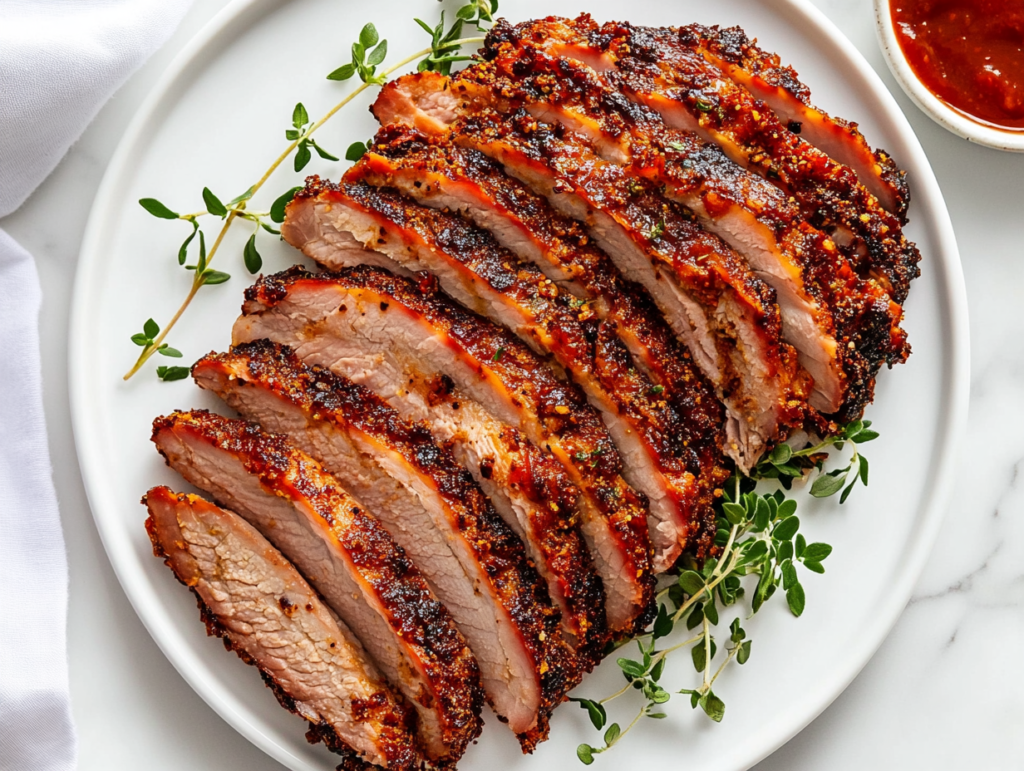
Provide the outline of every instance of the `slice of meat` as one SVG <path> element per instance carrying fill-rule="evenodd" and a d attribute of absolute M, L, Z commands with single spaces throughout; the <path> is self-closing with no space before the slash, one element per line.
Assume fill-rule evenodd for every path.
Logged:
<path fill-rule="evenodd" d="M 145 525 L 155 553 L 196 597 L 209 634 L 223 638 L 226 647 L 257 668 L 283 706 L 310 722 L 309 741 L 324 741 L 330 749 L 346 757 L 345 768 L 415 769 L 422 763 L 410 730 L 414 720 L 412 710 L 391 692 L 350 630 L 328 609 L 297 571 L 258 531 L 234 513 L 221 509 L 194 495 L 176 494 L 165 487 L 154 487 L 142 498 L 150 513 Z"/>
<path fill-rule="evenodd" d="M 318 463 L 280 438 L 263 432 L 252 424 L 200 410 L 174 413 L 154 420 L 153 441 L 170 466 L 191 483 L 209 493 L 220 504 L 244 517 L 295 565 L 368 650 L 389 682 L 409 700 L 418 715 L 417 736 L 430 759 L 455 762 L 480 731 L 479 711 L 482 698 L 477 663 L 447 610 L 435 599 L 423 577 L 378 521 L 360 507 Z"/>
<path fill-rule="evenodd" d="M 373 146 L 356 168 L 372 183 L 393 185 L 428 206 L 459 210 L 521 258 L 534 263 L 553 281 L 577 297 L 591 302 L 580 310 L 610 321 L 640 367 L 688 420 L 713 425 L 721 422 L 696 373 L 693 361 L 716 388 L 727 408 L 725 449 L 742 468 L 749 469 L 785 426 L 799 424 L 806 395 L 796 377 L 796 354 L 780 341 L 781 328 L 772 290 L 750 274 L 726 246 L 675 212 L 676 208 L 630 189 L 623 168 L 604 163 L 607 180 L 594 173 L 577 175 L 579 193 L 551 193 L 556 200 L 578 195 L 602 208 L 590 215 L 601 220 L 590 236 L 577 222 L 554 211 L 552 206 L 481 153 L 393 125 L 380 131 Z M 644 289 L 625 280 L 607 255 L 648 288 L 694 357 L 679 345 Z M 651 229 L 663 218 L 669 219 L 661 236 L 650 239 Z M 688 447 L 700 446 L 701 437 L 693 431 L 682 438 Z M 575 156 L 592 171 L 599 159 Z M 607 254 L 596 247 L 595 241 L 606 247 Z"/>
<path fill-rule="evenodd" d="M 563 58 L 554 58 L 535 49 L 504 46 L 492 62 L 483 62 L 460 72 L 451 88 L 464 95 L 464 116 L 451 129 L 456 141 L 498 157 L 525 136 L 533 147 L 545 148 L 552 137 L 575 133 L 592 142 L 603 157 L 618 164 L 628 161 L 631 173 L 652 181 L 668 197 L 688 207 L 708 229 L 723 237 L 776 289 L 783 319 L 783 332 L 800 352 L 801 363 L 815 380 L 810 404 L 823 413 L 843 420 L 860 413 L 873 394 L 874 376 L 881 364 L 902 361 L 909 351 L 903 331 L 898 326 L 902 311 L 875 282 L 861 280 L 828 237 L 802 220 L 799 211 L 773 186 L 729 161 L 721 150 L 688 133 L 668 128 L 655 114 L 602 85 L 592 69 Z M 550 164 L 520 148 L 517 156 L 535 165 L 508 169 L 532 185 L 551 181 L 538 171 Z"/>
<path fill-rule="evenodd" d="M 393 395 L 426 401 L 446 398 L 454 387 L 502 421 L 519 429 L 527 438 L 553 453 L 581 490 L 581 526 L 605 589 L 609 629 L 620 633 L 649 622 L 653 589 L 645 505 L 620 476 L 621 461 L 600 419 L 577 390 L 561 381 L 510 333 L 464 310 L 427 285 L 420 285 L 366 265 L 333 274 L 311 275 L 297 268 L 261 280 L 248 290 L 243 316 L 236 322 L 233 334 L 235 344 L 264 337 L 291 346 L 302 360 L 342 372 L 390 401 Z"/>
<path fill-rule="evenodd" d="M 331 365 L 335 373 L 367 385 L 408 420 L 424 423 L 438 443 L 449 447 L 480 485 L 503 518 L 525 540 L 533 560 L 547 580 L 550 594 L 563 609 L 563 625 L 584 669 L 600 661 L 607 637 L 603 583 L 592 583 L 582 577 L 592 561 L 585 545 L 579 542 L 579 492 L 560 463 L 550 453 L 544 452 L 514 428 L 497 420 L 476 401 L 454 387 L 450 379 L 394 384 L 369 374 L 365 360 L 352 356 L 334 360 Z"/>
<path fill-rule="evenodd" d="M 493 537 L 496 559 L 508 550 L 507 563 L 515 564 L 517 549 L 478 490 L 451 453 L 452 435 L 434 442 L 426 424 L 407 421 L 372 391 L 326 369 L 303 364 L 290 349 L 264 340 L 235 347 L 229 354 L 210 354 L 193 366 L 193 376 L 201 387 L 214 391 L 233 408 L 272 431 L 289 435 L 300 447 L 325 465 L 359 500 L 372 506 L 416 563 L 420 538 L 430 554 L 449 548 L 434 535 L 419 533 L 410 525 L 423 517 L 413 508 L 440 510 L 454 527 L 480 527 L 483 544 L 468 544 L 480 549 Z M 524 522 L 513 512 L 509 526 L 525 535 L 530 557 L 547 582 L 549 593 L 561 612 L 564 637 L 576 650 L 586 668 L 597 663 L 606 641 L 603 591 L 575 520 L 575 500 L 560 504 L 556 485 L 553 496 L 545 489 L 550 505 L 531 507 Z M 457 604 L 472 607 L 476 601 L 471 598 L 455 603 L 436 592 L 453 614 Z M 517 455 L 511 463 L 537 463 L 541 458 L 520 459 Z M 500 565 L 487 571 L 497 575 L 509 567 Z M 465 581 L 452 589 L 464 591 Z M 464 631 L 472 649 L 474 640 Z M 457 540 L 474 540 L 471 534 Z M 478 557 L 485 563 L 490 554 Z M 488 468 L 499 465 L 491 459 Z"/>
<path fill-rule="evenodd" d="M 910 196 L 905 174 L 886 151 L 872 149 L 854 123 L 830 116 L 812 104 L 809 89 L 801 82 L 793 67 L 782 65 L 779 56 L 761 50 L 739 27 L 725 28 L 693 24 L 679 30 L 690 45 L 719 67 L 732 79 L 769 105 L 784 121 L 791 132 L 799 135 L 837 161 L 853 169 L 865 187 L 891 212 L 897 215 L 905 223 Z"/>
<path fill-rule="evenodd" d="M 535 349 L 552 355 L 598 410 L 624 459 L 623 475 L 633 487 L 647 495 L 650 502 L 650 528 L 655 572 L 662 572 L 675 564 L 697 522 L 710 520 L 710 512 L 698 512 L 699 484 L 683 460 L 689 451 L 681 440 L 688 431 L 672 405 L 652 392 L 653 384 L 630 364 L 629 356 L 610 326 L 573 306 L 550 280 L 533 265 L 520 262 L 486 233 L 457 215 L 420 206 L 389 188 L 375 188 L 355 180 L 334 187 L 315 181 L 316 195 L 303 195 L 289 208 L 289 216 L 320 219 L 319 232 L 332 228 L 389 257 L 408 272 L 425 271 L 437 277 L 441 287 L 464 306 L 511 329 Z M 357 254 L 347 248 L 332 254 L 318 245 L 310 251 L 329 271 L 360 264 Z M 362 166 L 356 165 L 345 179 L 358 180 Z M 301 248 L 310 245 L 302 233 L 292 244 Z M 287 226 L 282 232 L 287 241 L 293 232 Z M 304 207 L 313 208 L 311 216 L 301 211 Z"/>
<path fill-rule="evenodd" d="M 861 280 L 830 238 L 804 221 L 798 208 L 780 190 L 728 160 L 720 148 L 707 143 L 691 133 L 667 128 L 657 115 L 605 86 L 590 67 L 528 47 L 503 46 L 489 52 L 494 61 L 464 70 L 457 77 L 455 88 L 460 91 L 466 82 L 467 97 L 489 106 L 506 109 L 521 103 L 532 115 L 574 131 L 583 128 L 605 158 L 621 163 L 620 154 L 627 154 L 631 170 L 662 188 L 666 197 L 682 204 L 695 213 L 705 227 L 724 238 L 777 290 L 786 331 L 786 312 L 803 305 L 803 316 L 811 315 L 817 327 L 833 339 L 833 345 L 810 350 L 806 343 L 822 343 L 822 334 L 792 341 L 803 355 L 802 363 L 816 381 L 811 403 L 824 414 L 858 415 L 873 395 L 874 374 L 884 362 L 902 361 L 907 353 L 905 335 L 898 325 L 903 312 L 875 282 Z"/>
<path fill-rule="evenodd" d="M 836 161 L 788 129 L 772 109 L 730 78 L 701 54 L 699 40 L 690 29 L 642 27 L 616 22 L 598 26 L 586 13 L 574 20 L 551 18 L 514 25 L 501 21 L 488 33 L 491 44 L 528 41 L 554 54 L 581 61 L 602 73 L 606 83 L 657 112 L 669 126 L 693 132 L 720 146 L 733 161 L 760 175 L 792 197 L 809 223 L 832 234 L 840 249 L 862 277 L 874 277 L 898 304 L 905 301 L 911 280 L 918 275 L 919 250 L 903 236 L 901 224 L 861 183 L 852 169 Z"/>
<path fill-rule="evenodd" d="M 236 347 L 229 353 L 207 355 L 192 368 L 198 385 L 216 393 L 245 417 L 259 422 L 264 429 L 284 435 L 315 459 L 380 520 L 424 575 L 435 594 L 451 614 L 479 663 L 484 690 L 496 711 L 530 748 L 545 735 L 551 710 L 579 680 L 578 668 L 559 631 L 558 616 L 537 573 L 529 564 L 522 544 L 448 450 L 436 444 L 425 427 L 407 422 L 373 393 L 324 369 L 304 366 L 291 352 L 265 340 Z M 586 563 L 578 572 L 584 582 L 597 583 Z"/>

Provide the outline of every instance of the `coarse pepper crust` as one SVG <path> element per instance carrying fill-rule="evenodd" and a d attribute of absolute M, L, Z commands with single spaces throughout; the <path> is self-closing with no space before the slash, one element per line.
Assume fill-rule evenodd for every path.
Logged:
<path fill-rule="evenodd" d="M 362 509 L 312 458 L 296 449 L 280 436 L 268 434 L 250 422 L 230 419 L 205 410 L 193 410 L 156 418 L 153 424 L 153 440 L 166 431 L 190 433 L 237 458 L 268 492 L 309 507 L 357 570 L 362 583 L 372 591 L 393 630 L 427 676 L 431 690 L 429 697 L 442 718 L 442 738 L 451 759 L 459 758 L 481 729 L 479 713 L 483 698 L 476 662 L 446 609 L 433 596 L 421 574 L 376 519 Z"/>

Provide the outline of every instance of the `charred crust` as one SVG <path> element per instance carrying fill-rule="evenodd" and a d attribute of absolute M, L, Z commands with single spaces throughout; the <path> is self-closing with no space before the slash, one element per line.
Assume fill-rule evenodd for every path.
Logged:
<path fill-rule="evenodd" d="M 303 500 L 328 526 L 367 586 L 373 591 L 396 635 L 414 652 L 426 672 L 437 700 L 442 704 L 443 739 L 453 757 L 461 757 L 468 743 L 481 732 L 479 713 L 482 697 L 477 665 L 446 609 L 434 598 L 425 580 L 403 551 L 376 520 L 362 511 L 316 461 L 292 447 L 283 437 L 266 433 L 253 423 L 226 418 L 205 410 L 173 413 L 153 420 L 153 440 L 165 430 L 191 433 L 235 456 L 264 487 L 290 500 Z M 302 275 L 302 271 L 289 271 L 292 280 Z"/>
<path fill-rule="evenodd" d="M 294 270 L 260 279 L 255 286 L 258 299 L 270 307 L 278 301 L 273 296 L 299 284 L 339 288 L 345 292 L 357 293 L 374 302 L 384 299 L 422 316 L 440 333 L 448 336 L 478 361 L 484 362 L 510 390 L 534 401 L 539 414 L 547 416 L 548 430 L 557 434 L 567 455 L 600 458 L 597 464 L 575 463 L 587 493 L 599 505 L 613 532 L 636 567 L 641 594 L 640 607 L 652 607 L 654 592 L 654 579 L 650 569 L 650 550 L 646 521 L 646 500 L 624 482 L 620 474 L 621 461 L 602 421 L 577 387 L 558 378 L 530 349 L 511 333 L 459 306 L 440 292 L 425 295 L 420 292 L 415 282 L 372 266 L 361 265 L 334 273 L 311 274 Z M 555 411 L 554 406 L 569 406 L 572 421 Z M 272 290 L 265 295 L 258 288 L 265 284 Z"/>
<path fill-rule="evenodd" d="M 312 420 L 334 423 L 344 429 L 349 424 L 397 452 L 432 485 L 455 515 L 461 533 L 496 590 L 502 604 L 514 620 L 541 671 L 556 669 L 564 676 L 561 685 L 572 688 L 581 676 L 559 633 L 559 617 L 536 570 L 530 564 L 520 539 L 499 516 L 467 471 L 459 465 L 450 451 L 434 442 L 426 426 L 404 420 L 392 407 L 366 388 L 321 367 L 304 365 L 289 349 L 264 340 L 234 347 L 231 353 L 208 356 L 204 361 L 211 365 L 222 364 L 227 372 L 245 368 L 252 380 L 298 406 Z M 599 586 L 592 575 L 589 557 L 571 524 L 554 517 L 544 524 L 553 528 L 550 537 L 580 560 L 568 582 L 582 590 L 578 601 L 603 603 Z M 557 705 L 565 691 L 545 691 L 545 701 Z M 559 687 L 559 681 L 541 681 L 549 688 Z M 593 619 L 600 632 L 600 617 Z"/>
<path fill-rule="evenodd" d="M 302 715 L 293 699 L 276 679 L 271 671 L 263 667 L 236 641 L 217 615 L 207 604 L 197 589 L 179 574 L 160 537 L 153 515 L 149 514 L 145 523 L 146 530 L 151 542 L 154 556 L 163 560 L 180 584 L 188 588 L 194 596 L 208 636 L 221 639 L 226 650 L 235 653 L 245 663 L 257 669 L 264 683 L 286 710 L 306 720 L 310 727 L 306 734 L 307 741 L 313 744 L 323 742 L 333 752 L 344 757 L 339 768 L 354 769 L 370 769 L 379 767 L 362 760 L 327 721 L 312 722 Z M 380 729 L 379 747 L 387 756 L 390 769 L 411 771 L 421 766 L 421 759 L 411 740 L 415 717 L 413 711 L 399 696 L 381 691 L 373 696 L 373 709 L 364 709 L 353 700 L 353 712 L 358 720 L 374 722 Z M 177 494 L 179 502 L 188 498 L 185 494 Z"/>
<path fill-rule="evenodd" d="M 778 55 L 764 51 L 738 27 L 724 29 L 714 26 L 691 25 L 680 30 L 680 39 L 687 45 L 698 47 L 705 52 L 758 78 L 768 85 L 783 90 L 799 103 L 813 108 L 810 91 L 792 67 L 783 65 Z M 910 200 L 910 192 L 906 180 L 906 173 L 897 166 L 889 154 L 882 150 L 871 151 L 881 170 L 879 177 L 891 194 L 896 207 L 894 213 L 902 225 L 907 223 L 906 215 Z M 829 118 L 835 125 L 848 131 L 851 139 L 866 148 L 867 144 L 856 125 L 839 118 Z"/>
<path fill-rule="evenodd" d="M 353 176 L 382 186 L 400 173 L 428 180 L 441 174 L 458 181 L 471 180 L 490 195 L 494 206 L 520 221 L 590 293 L 603 298 L 610 307 L 608 318 L 614 325 L 625 327 L 647 346 L 656 380 L 669 388 L 665 399 L 674 407 L 672 449 L 698 481 L 700 498 L 693 502 L 695 543 L 702 541 L 706 529 L 713 493 L 724 478 L 722 409 L 714 393 L 664 322 L 644 289 L 624 280 L 605 255 L 592 245 L 581 225 L 554 212 L 548 203 L 508 176 L 481 152 L 418 136 L 413 132 L 384 128 L 378 134 L 372 153 L 355 167 Z M 684 270 L 700 270 L 705 277 L 703 284 L 713 306 L 720 288 L 712 288 L 716 278 L 705 266 L 707 253 L 726 248 L 698 227 L 690 214 L 647 193 L 640 200 L 631 194 L 623 194 L 619 203 L 640 229 L 650 230 L 654 221 L 645 221 L 643 212 L 652 211 L 670 223 L 662 243 L 651 247 L 691 261 Z M 777 340 L 781 328 L 772 290 L 757 282 L 750 289 L 766 317 L 762 327 L 766 335 Z M 584 323 L 579 331 L 596 355 L 597 325 Z M 491 246 L 504 264 L 514 264 L 518 276 L 536 276 L 535 268 L 522 269 L 496 246 Z M 625 380 L 612 384 L 621 389 Z"/>
<path fill-rule="evenodd" d="M 782 249 L 801 267 L 805 292 L 818 304 L 818 325 L 836 338 L 845 393 L 840 415 L 858 412 L 872 393 L 874 376 L 882 364 L 906 358 L 905 335 L 899 328 L 901 313 L 898 304 L 916 267 L 916 250 L 904 238 L 887 250 L 879 265 L 885 281 L 860 275 L 829 237 L 805 221 L 800 209 L 770 183 L 741 169 L 729 160 L 720 147 L 711 145 L 692 134 L 671 129 L 639 108 L 629 113 L 600 97 L 608 89 L 588 67 L 548 56 L 527 43 L 502 45 L 492 52 L 492 60 L 459 73 L 455 80 L 482 90 L 476 100 L 497 106 L 503 114 L 493 116 L 481 108 L 458 120 L 454 129 L 492 138 L 517 132 L 521 147 L 523 135 L 537 158 L 543 157 L 545 146 L 565 133 L 563 128 L 542 126 L 516 109 L 535 101 L 571 106 L 597 121 L 605 137 L 618 137 L 630 132 L 631 172 L 658 184 L 671 184 L 673 197 L 698 195 L 712 217 L 732 206 L 750 209 L 758 220 L 775 233 Z M 866 227 L 898 229 L 898 222 L 875 205 Z M 751 50 L 753 46 L 734 30 L 721 39 L 726 51 Z M 888 334 L 881 334 L 878 313 L 880 293 L 896 304 L 888 306 Z M 875 327 L 861 330 L 856 324 L 868 319 Z M 672 34 L 669 30 L 654 30 L 648 36 Z M 529 24 L 519 26 L 528 41 Z M 830 200 L 838 207 L 841 197 L 834 193 Z M 884 340 L 890 347 L 882 353 L 878 349 Z M 621 81 L 611 80 L 614 86 L 623 87 Z"/>

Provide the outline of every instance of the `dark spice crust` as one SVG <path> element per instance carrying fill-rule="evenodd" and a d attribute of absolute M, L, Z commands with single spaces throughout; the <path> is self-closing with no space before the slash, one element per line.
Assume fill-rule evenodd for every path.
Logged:
<path fill-rule="evenodd" d="M 422 761 L 411 740 L 414 731 L 415 713 L 398 694 L 379 692 L 371 700 L 353 700 L 353 711 L 359 719 L 374 722 L 380 729 L 382 741 L 378 744 L 387 754 L 389 762 L 388 768 L 394 771 L 418 768 Z M 292 698 L 275 679 L 273 673 L 263 667 L 234 640 L 232 635 L 205 602 L 195 586 L 198 576 L 186 576 L 179 573 L 167 549 L 178 546 L 163 543 L 151 512 L 146 519 L 145 526 L 152 545 L 154 556 L 163 560 L 178 581 L 192 592 L 209 636 L 221 638 L 226 650 L 235 652 L 242 661 L 258 669 L 264 683 L 286 710 L 303 718 Z M 338 771 L 366 771 L 379 767 L 364 760 L 340 737 L 332 726 L 325 721 L 315 723 L 307 719 L 310 726 L 305 736 L 312 745 L 322 741 L 332 752 L 343 756 Z M 175 496 L 179 501 L 198 498 L 180 493 Z M 142 498 L 142 504 L 147 505 L 148 495 Z"/>
<path fill-rule="evenodd" d="M 532 264 L 523 262 L 499 244 L 492 235 L 456 215 L 421 206 L 389 188 L 375 188 L 361 182 L 344 184 L 338 193 L 327 196 L 326 200 L 340 200 L 372 216 L 382 229 L 398 234 L 404 242 L 421 244 L 446 261 L 465 269 L 522 314 L 536 343 L 551 353 L 577 383 L 589 382 L 591 388 L 601 391 L 612 404 L 619 417 L 643 443 L 654 468 L 663 476 L 666 491 L 688 522 L 695 507 L 696 484 L 684 461 L 689 452 L 681 440 L 687 432 L 684 419 L 670 402 L 651 394 L 653 385 L 643 373 L 632 367 L 627 352 L 610 326 L 588 312 L 574 308 L 571 298 Z M 365 166 L 358 164 L 346 176 L 346 180 L 360 179 Z"/>
<path fill-rule="evenodd" d="M 288 444 L 284 438 L 263 432 L 254 423 L 226 418 L 205 410 L 192 410 L 154 419 L 153 438 L 165 430 L 189 432 L 236 456 L 269 492 L 309 506 L 323 521 L 385 611 L 397 637 L 419 662 L 433 690 L 430 696 L 439 706 L 444 742 L 452 759 L 461 757 L 469 743 L 480 734 L 482 693 L 476 661 L 445 607 L 433 597 L 424 578 L 379 522 L 363 510 L 313 459 Z"/>
<path fill-rule="evenodd" d="M 430 483 L 454 513 L 458 528 L 483 569 L 529 650 L 539 674 L 542 696 L 539 727 L 530 736 L 530 747 L 546 736 L 548 717 L 567 692 L 579 682 L 582 675 L 572 652 L 567 649 L 559 630 L 559 613 L 552 605 L 542 579 L 529 562 L 520 539 L 500 517 L 466 470 L 459 465 L 449 450 L 436 444 L 425 426 L 406 421 L 373 392 L 322 367 L 305 366 L 290 350 L 266 340 L 235 346 L 229 354 L 209 354 L 194 366 L 219 366 L 228 377 L 238 377 L 239 369 L 248 372 L 249 382 L 266 389 L 299 407 L 311 421 L 353 426 L 398 453 Z M 598 612 L 603 605 L 600 588 L 578 531 L 562 521 L 554 524 L 562 548 L 573 554 L 577 561 L 571 577 L 572 586 L 581 592 L 573 601 L 596 603 Z"/>
<path fill-rule="evenodd" d="M 654 579 L 650 569 L 650 546 L 648 537 L 646 501 L 622 480 L 620 457 L 601 420 L 577 387 L 558 379 L 543 361 L 510 332 L 462 308 L 426 282 L 416 283 L 374 267 L 360 266 L 335 273 L 310 274 L 299 266 L 259 280 L 245 292 L 248 302 L 270 308 L 286 297 L 292 286 L 301 283 L 321 284 L 380 297 L 370 302 L 387 302 L 426 319 L 432 327 L 479 362 L 481 375 L 490 374 L 520 399 L 529 404 L 549 434 L 559 440 L 550 446 L 567 467 L 576 472 L 578 483 L 600 507 L 621 547 L 620 554 L 633 560 L 628 569 L 641 590 L 637 628 L 642 630 L 653 614 Z M 320 193 L 331 188 L 319 179 L 310 188 Z M 558 411 L 557 407 L 569 408 L 567 412 Z"/>
<path fill-rule="evenodd" d="M 738 27 L 725 28 L 693 24 L 681 29 L 698 43 L 702 52 L 712 60 L 717 60 L 731 64 L 762 80 L 767 84 L 787 92 L 794 100 L 814 109 L 809 88 L 801 82 L 797 73 L 791 66 L 782 65 L 779 55 L 764 51 Z M 873 150 L 860 132 L 857 123 L 828 115 L 818 110 L 823 119 L 836 125 L 846 137 L 849 145 L 873 160 L 879 167 L 881 180 L 891 193 L 896 206 L 895 213 L 905 225 L 910 193 L 906 178 L 906 172 L 899 167 L 888 152 L 881 149 Z"/>
<path fill-rule="evenodd" d="M 840 244 L 841 250 L 862 277 L 879 279 L 898 305 L 905 301 L 911 280 L 917 277 L 920 255 L 915 245 L 905 238 L 899 218 L 889 212 L 863 187 L 852 169 L 837 162 L 790 131 L 768 105 L 728 79 L 727 75 L 701 54 L 701 39 L 693 28 L 638 27 L 620 21 L 599 26 L 586 13 L 574 20 L 550 19 L 516 25 L 520 39 L 543 39 L 549 32 L 571 45 L 609 56 L 617 68 L 604 75 L 609 84 L 641 100 L 648 98 L 671 101 L 683 107 L 734 158 L 742 158 L 746 167 L 757 172 L 793 196 L 810 225 L 832 232 L 842 226 L 853 236 Z"/>
<path fill-rule="evenodd" d="M 500 518 L 467 471 L 459 465 L 449 448 L 436 444 L 426 426 L 404 420 L 394 409 L 371 391 L 322 367 L 303 364 L 288 348 L 263 340 L 234 347 L 230 354 L 209 354 L 194 367 L 219 366 L 231 377 L 243 368 L 256 383 L 298 406 L 313 420 L 350 424 L 396 451 L 430 480 L 452 510 L 458 513 L 459 525 L 490 575 L 517 578 L 516 571 L 520 571 L 518 590 L 513 580 L 510 590 L 528 594 L 538 578 L 531 569 L 524 574 L 526 555 L 516 536 Z M 598 662 L 607 639 L 603 590 L 581 535 L 572 503 L 566 506 L 542 506 L 532 511 L 534 532 L 551 570 L 557 574 L 566 605 L 585 641 L 577 651 L 581 667 L 588 671 Z M 549 637 L 559 637 L 548 630 L 548 601 L 544 598 L 538 605 L 546 620 L 540 629 Z M 552 503 L 560 498 L 556 488 Z"/>
<path fill-rule="evenodd" d="M 415 131 L 394 125 L 381 129 L 370 150 L 357 166 L 362 176 L 385 186 L 395 175 L 406 175 L 429 186 L 435 174 L 462 184 L 473 184 L 485 196 L 493 209 L 522 225 L 566 275 L 603 302 L 588 304 L 571 303 L 579 313 L 604 318 L 605 327 L 630 334 L 645 347 L 642 365 L 654 382 L 666 389 L 657 397 L 673 405 L 679 418 L 677 448 L 681 448 L 687 466 L 698 482 L 700 498 L 693 509 L 694 527 L 687 547 L 703 558 L 713 535 L 711 508 L 717 490 L 728 475 L 723 455 L 723 411 L 711 387 L 700 374 L 685 347 L 678 342 L 643 287 L 626 280 L 606 256 L 592 242 L 580 224 L 554 211 L 546 201 L 503 172 L 495 162 L 476 150 L 459 147 L 444 139 L 432 141 Z M 764 304 L 767 332 L 778 338 L 780 327 L 773 293 Z M 685 233 L 667 226 L 673 240 L 683 238 Z"/>
<path fill-rule="evenodd" d="M 515 107 L 540 102 L 566 105 L 584 114 L 598 125 L 603 136 L 628 142 L 633 173 L 665 187 L 666 194 L 674 198 L 699 197 L 712 218 L 734 209 L 749 214 L 772 232 L 783 251 L 801 267 L 805 290 L 819 305 L 819 324 L 834 334 L 845 377 L 846 398 L 834 418 L 847 421 L 860 415 L 873 396 L 874 376 L 883 364 L 903 361 L 910 352 L 900 325 L 902 310 L 877 283 L 861 280 L 830 238 L 804 221 L 800 212 L 778 189 L 728 160 L 723 151 L 689 133 L 668 128 L 655 113 L 603 85 L 594 70 L 563 58 L 554 58 L 531 47 L 505 45 L 491 54 L 493 61 L 480 63 L 460 72 L 453 81 L 453 90 L 466 90 L 467 99 L 495 105 L 507 114 L 490 118 L 486 131 L 508 131 L 502 126 L 511 119 L 522 133 L 540 130 L 537 122 Z M 487 121 L 486 114 L 468 120 Z"/>

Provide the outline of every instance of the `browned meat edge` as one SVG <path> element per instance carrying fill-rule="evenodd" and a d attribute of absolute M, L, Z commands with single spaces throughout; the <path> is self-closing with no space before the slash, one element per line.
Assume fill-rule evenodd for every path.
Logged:
<path fill-rule="evenodd" d="M 446 609 L 433 597 L 423 577 L 379 523 L 357 505 L 316 462 L 287 443 L 282 437 L 268 434 L 247 421 L 233 420 L 202 409 L 155 418 L 153 425 L 153 442 L 162 431 L 179 428 L 191 432 L 240 459 L 248 473 L 256 477 L 267 491 L 293 501 L 305 501 L 323 521 L 388 614 L 388 620 L 403 643 L 412 649 L 431 677 L 434 699 L 441 703 L 439 711 L 443 717 L 444 744 L 449 748 L 449 757 L 458 758 L 481 730 L 479 712 L 483 697 L 476 663 Z M 336 512 L 343 512 L 349 521 L 346 527 L 336 521 Z"/>
<path fill-rule="evenodd" d="M 542 697 L 537 727 L 522 738 L 531 747 L 545 737 L 549 716 L 567 692 L 581 679 L 573 654 L 565 648 L 559 629 L 558 616 L 536 571 L 528 562 L 522 543 L 495 511 L 466 470 L 459 466 L 449 450 L 436 444 L 425 427 L 407 422 L 373 392 L 322 367 L 309 367 L 300 362 L 290 350 L 265 340 L 233 347 L 230 354 L 209 354 L 194 366 L 240 363 L 247 368 L 257 382 L 291 402 L 318 421 L 350 423 L 401 455 L 407 462 L 435 483 L 437 491 L 457 515 L 459 528 L 515 624 L 538 670 Z M 602 602 L 589 559 L 576 532 L 570 529 L 563 542 L 571 549 L 575 545 L 580 560 L 573 573 L 573 586 L 582 589 L 579 601 Z"/>
<path fill-rule="evenodd" d="M 235 652 L 242 661 L 256 668 L 265 684 L 285 709 L 303 718 L 293 699 L 276 680 L 273 673 L 262 666 L 237 642 L 206 603 L 195 587 L 198 577 L 181 575 L 162 540 L 151 511 L 144 524 L 151 542 L 154 556 L 163 560 L 178 581 L 189 589 L 195 598 L 208 635 L 221 638 L 226 650 Z M 386 730 L 389 743 L 388 753 L 391 760 L 390 769 L 413 769 L 422 762 L 412 740 L 412 734 L 415 715 L 409 707 L 393 697 L 392 704 L 382 699 L 379 703 L 360 705 L 353 703 L 353 710 L 362 711 Z M 338 768 L 343 771 L 366 771 L 379 767 L 360 758 L 326 721 L 315 723 L 308 721 L 310 726 L 305 738 L 312 744 L 322 742 L 331 750 L 344 758 Z M 140 503 L 148 506 L 151 496 L 173 497 L 179 500 L 204 501 L 196 496 L 172 493 L 168 488 L 158 487 L 150 490 Z"/>
<path fill-rule="evenodd" d="M 581 477 L 587 491 L 600 505 L 624 556 L 635 568 L 637 576 L 629 578 L 641 589 L 635 628 L 642 629 L 651 620 L 654 580 L 650 570 L 650 554 L 644 501 L 620 478 L 619 457 L 600 418 L 577 389 L 557 379 L 546 366 L 539 365 L 536 355 L 512 334 L 460 307 L 428 284 L 421 286 L 377 268 L 362 266 L 331 274 L 311 274 L 297 267 L 275 275 L 264 277 L 246 291 L 246 302 L 270 308 L 287 297 L 291 287 L 298 283 L 331 285 L 335 283 L 355 289 L 370 289 L 423 316 L 485 365 L 511 391 L 529 400 L 547 432 L 558 440 L 563 463 L 570 463 Z M 309 185 L 300 195 L 318 195 L 322 190 Z"/>

